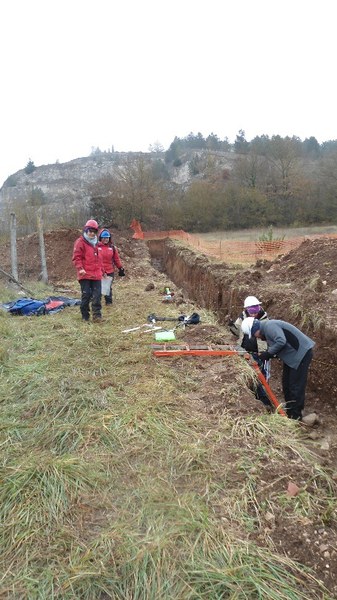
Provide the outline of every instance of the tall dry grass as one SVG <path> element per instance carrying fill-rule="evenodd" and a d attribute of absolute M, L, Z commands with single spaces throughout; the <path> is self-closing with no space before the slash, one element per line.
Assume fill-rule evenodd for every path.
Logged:
<path fill-rule="evenodd" d="M 104 310 L 104 324 L 82 323 L 78 307 L 68 308 L 58 314 L 40 317 L 12 317 L 1 311 L 0 326 L 4 351 L 0 356 L 1 438 L 1 539 L 1 597 L 17 599 L 104 599 L 142 600 L 211 598 L 297 600 L 330 598 L 328 593 L 310 570 L 281 553 L 264 531 L 265 513 L 300 523 L 303 517 L 335 520 L 336 503 L 335 482 L 317 463 L 315 454 L 309 451 L 292 423 L 275 415 L 233 419 L 225 411 L 217 417 L 193 408 L 190 393 L 197 393 L 195 382 L 197 363 L 189 362 L 187 371 L 176 369 L 169 360 L 154 359 L 151 353 L 152 334 L 123 334 L 122 329 L 144 323 L 148 314 L 164 312 L 158 289 L 144 293 L 145 280 L 119 282 L 114 307 Z M 288 499 L 279 483 L 293 461 L 315 488 L 314 495 L 307 487 L 295 503 Z M 267 462 L 273 471 L 270 488 L 260 489 L 259 482 Z M 177 316 L 177 308 L 165 304 L 165 315 Z M 214 322 L 214 316 L 200 310 L 204 322 Z M 229 386 L 222 394 L 239 393 Z M 184 306 L 184 312 L 191 312 L 196 307 Z"/>

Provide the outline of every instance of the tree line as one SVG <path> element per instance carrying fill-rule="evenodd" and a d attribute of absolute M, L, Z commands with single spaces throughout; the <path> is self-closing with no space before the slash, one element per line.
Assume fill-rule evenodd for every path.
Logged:
<path fill-rule="evenodd" d="M 337 222 L 337 139 L 319 144 L 314 137 L 301 141 L 298 137 L 260 136 L 248 142 L 243 131 L 239 131 L 233 146 L 229 144 L 227 139 L 221 141 L 214 133 L 205 138 L 200 134 L 190 134 L 185 138 L 175 138 L 166 153 L 158 153 L 158 158 L 149 160 L 146 155 L 134 159 L 127 157 L 122 161 L 116 175 L 103 178 L 94 184 L 91 191 L 93 213 L 104 220 L 112 217 L 114 226 L 122 228 L 127 227 L 133 218 L 140 220 L 146 229 L 183 229 L 196 232 L 267 226 L 302 226 Z M 174 184 L 171 175 L 173 170 L 186 166 L 192 178 L 188 185 Z M 233 159 L 231 168 L 224 167 L 223 155 L 228 152 Z"/>
<path fill-rule="evenodd" d="M 337 223 L 337 140 L 331 140 L 321 144 L 313 137 L 301 141 L 298 137 L 258 136 L 250 141 L 246 140 L 244 131 L 240 129 L 233 144 L 229 143 L 228 139 L 220 140 L 217 135 L 212 133 L 205 138 L 200 134 L 190 134 L 184 138 L 175 137 L 166 152 L 160 145 L 152 146 L 149 153 L 126 153 L 110 152 L 115 168 L 112 174 L 97 179 L 89 186 L 90 207 L 85 209 L 102 223 L 121 229 L 128 228 L 133 218 L 139 220 L 145 229 L 163 230 L 172 229 L 182 229 L 192 232 L 204 232 L 212 230 L 230 230 L 258 227 L 295 227 Z M 18 218 L 20 234 L 27 234 L 36 229 L 36 209 L 42 206 L 47 212 L 49 204 L 45 193 L 38 187 L 32 187 L 21 215 L 19 206 L 15 208 Z M 64 225 L 78 227 L 83 219 L 83 210 L 68 209 L 68 199 L 65 193 L 62 210 L 49 215 L 48 221 L 53 228 Z M 177 183 L 179 171 L 187 169 L 190 176 L 188 183 Z M 28 175 L 36 168 L 31 158 L 24 169 Z M 15 185 L 15 181 L 7 181 L 8 186 Z"/>

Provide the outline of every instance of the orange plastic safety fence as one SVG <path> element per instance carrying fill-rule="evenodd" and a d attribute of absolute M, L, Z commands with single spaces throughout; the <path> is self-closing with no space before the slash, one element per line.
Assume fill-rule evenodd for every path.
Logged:
<path fill-rule="evenodd" d="M 132 237 L 136 239 L 155 240 L 169 238 L 184 241 L 199 251 L 228 263 L 243 264 L 253 264 L 259 259 L 273 260 L 278 256 L 286 253 L 300 246 L 303 241 L 307 239 L 330 238 L 336 238 L 337 234 L 316 235 L 293 238 L 285 240 L 265 241 L 247 241 L 229 240 L 207 241 L 200 237 L 194 234 L 189 234 L 182 230 L 152 231 L 143 231 L 139 222 L 134 220 L 130 226 L 135 232 Z"/>

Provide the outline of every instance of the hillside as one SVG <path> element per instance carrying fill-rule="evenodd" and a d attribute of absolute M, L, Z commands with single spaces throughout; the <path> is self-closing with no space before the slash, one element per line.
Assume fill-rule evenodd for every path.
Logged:
<path fill-rule="evenodd" d="M 44 204 L 47 215 L 54 219 L 58 216 L 59 222 L 64 223 L 79 209 L 88 209 L 91 200 L 97 193 L 98 186 L 101 194 L 104 187 L 104 180 L 118 176 L 123 170 L 125 164 L 133 164 L 140 160 L 144 161 L 148 165 L 161 164 L 161 173 L 165 175 L 173 185 L 183 186 L 193 180 L 188 163 L 196 155 L 202 156 L 204 152 L 190 151 L 185 157 L 181 166 L 177 167 L 166 165 L 164 152 L 148 153 L 129 153 L 115 152 L 103 153 L 75 159 L 66 163 L 60 163 L 38 166 L 28 173 L 23 169 L 13 174 L 5 181 L 0 190 L 0 214 L 14 209 L 13 207 L 37 205 Z M 234 158 L 233 152 L 208 152 L 206 156 L 213 155 L 219 166 L 231 168 Z M 34 199 L 34 190 L 39 192 L 39 196 Z"/>

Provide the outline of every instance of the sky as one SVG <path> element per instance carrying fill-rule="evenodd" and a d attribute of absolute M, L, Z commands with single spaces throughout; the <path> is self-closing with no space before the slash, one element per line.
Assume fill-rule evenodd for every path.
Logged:
<path fill-rule="evenodd" d="M 160 144 L 166 151 L 175 136 L 186 137 L 189 133 L 214 134 L 233 143 L 239 130 L 243 130 L 248 141 L 259 135 L 296 136 L 303 140 L 314 135 L 319 143 L 337 138 L 337 99 L 335 47 L 336 31 L 335 0 L 30 0 L 2 0 L 0 4 L 0 82 L 0 187 L 8 176 L 25 167 L 30 159 L 37 166 L 88 156 L 93 149 L 148 152 L 150 145 Z"/>

